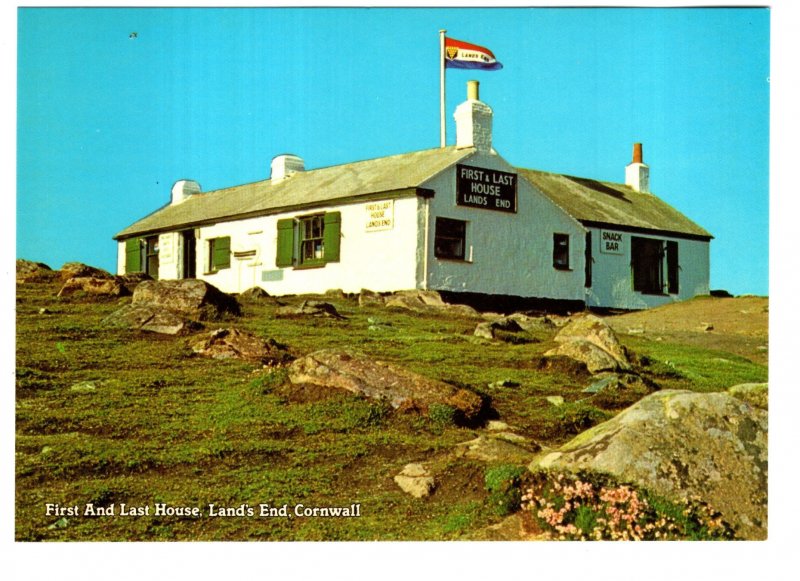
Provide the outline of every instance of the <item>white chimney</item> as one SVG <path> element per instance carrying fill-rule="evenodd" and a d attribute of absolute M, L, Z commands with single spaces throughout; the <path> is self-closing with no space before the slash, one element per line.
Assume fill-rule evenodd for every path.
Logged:
<path fill-rule="evenodd" d="M 192 195 L 197 194 L 201 192 L 201 187 L 198 182 L 191 180 L 177 180 L 173 186 L 171 192 L 171 205 L 178 205 L 187 199 Z"/>
<path fill-rule="evenodd" d="M 282 154 L 273 158 L 271 164 L 271 180 L 273 184 L 281 181 L 289 177 L 295 173 L 304 171 L 304 162 L 302 158 L 292 154 Z"/>
<path fill-rule="evenodd" d="M 625 167 L 625 184 L 629 186 L 637 192 L 650 193 L 649 186 L 649 166 L 643 163 L 642 143 L 634 143 L 633 152 L 633 158 L 631 163 Z"/>
<path fill-rule="evenodd" d="M 479 82 L 471 79 L 467 84 L 467 100 L 456 107 L 454 115 L 456 126 L 456 146 L 460 148 L 473 147 L 480 151 L 491 152 L 492 146 L 492 109 L 486 104 L 479 100 Z"/>

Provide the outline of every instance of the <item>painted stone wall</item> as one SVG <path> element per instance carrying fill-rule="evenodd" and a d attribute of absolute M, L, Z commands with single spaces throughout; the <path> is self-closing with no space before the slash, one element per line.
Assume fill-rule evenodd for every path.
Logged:
<path fill-rule="evenodd" d="M 435 191 L 435 195 L 430 201 L 429 231 L 430 237 L 427 252 L 428 272 L 427 287 L 436 290 L 510 295 L 528 297 L 584 300 L 584 228 L 523 179 L 517 179 L 517 213 L 512 213 L 456 204 L 456 168 L 454 167 L 422 185 Z M 436 216 L 467 221 L 465 261 L 436 258 L 434 250 Z M 463 160 L 464 165 L 515 173 L 514 169 L 496 154 L 477 153 Z M 563 233 L 569 236 L 569 269 L 556 269 L 553 265 L 553 233 Z"/>
<path fill-rule="evenodd" d="M 705 241 L 683 239 L 672 237 L 629 233 L 605 229 L 591 228 L 592 238 L 592 286 L 586 289 L 586 302 L 588 306 L 609 307 L 629 309 L 642 309 L 709 294 L 709 243 Z M 662 295 L 646 294 L 633 290 L 631 263 L 631 240 L 632 236 L 677 242 L 679 261 L 679 293 Z M 663 269 L 666 278 L 667 267 L 665 258 Z"/>

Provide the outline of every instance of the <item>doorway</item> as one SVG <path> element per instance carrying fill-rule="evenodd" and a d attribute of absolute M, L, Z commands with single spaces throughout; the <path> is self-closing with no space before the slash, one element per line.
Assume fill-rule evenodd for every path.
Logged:
<path fill-rule="evenodd" d="M 194 230 L 182 231 L 183 252 L 182 261 L 182 271 L 184 279 L 191 279 L 196 278 L 196 239 Z"/>

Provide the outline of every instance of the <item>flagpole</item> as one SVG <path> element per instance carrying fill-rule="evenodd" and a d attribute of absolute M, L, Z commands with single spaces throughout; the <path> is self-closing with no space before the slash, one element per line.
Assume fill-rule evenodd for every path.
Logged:
<path fill-rule="evenodd" d="M 440 145 L 442 149 L 446 146 L 446 135 L 445 112 L 445 36 L 446 30 L 443 29 L 439 31 L 440 37 L 440 120 Z"/>

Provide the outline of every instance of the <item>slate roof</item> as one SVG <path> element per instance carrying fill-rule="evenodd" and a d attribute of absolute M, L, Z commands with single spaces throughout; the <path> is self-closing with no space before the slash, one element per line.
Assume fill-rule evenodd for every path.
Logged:
<path fill-rule="evenodd" d="M 268 180 L 196 194 L 177 205 L 167 205 L 119 232 L 114 238 L 124 238 L 147 232 L 162 231 L 198 224 L 250 216 L 264 215 L 287 209 L 318 205 L 349 198 L 415 188 L 451 165 L 474 152 L 473 148 L 457 149 L 455 145 L 300 172 L 274 184 Z"/>
<path fill-rule="evenodd" d="M 119 232 L 114 238 L 121 239 L 146 233 L 178 229 L 198 224 L 238 219 L 306 207 L 323 206 L 329 203 L 416 188 L 435 175 L 473 153 L 474 149 L 449 146 L 300 172 L 275 184 L 267 180 L 193 195 L 178 205 L 166 205 Z M 588 226 L 614 226 L 710 239 L 712 235 L 654 195 L 637 192 L 625 185 L 527 169 L 516 168 L 520 175 L 570 215 Z"/>
<path fill-rule="evenodd" d="M 630 187 L 625 185 L 528 169 L 518 168 L 518 173 L 573 217 L 586 225 L 597 225 L 621 226 L 631 229 L 652 230 L 707 239 L 714 238 L 711 234 L 655 195 L 637 192 Z"/>

